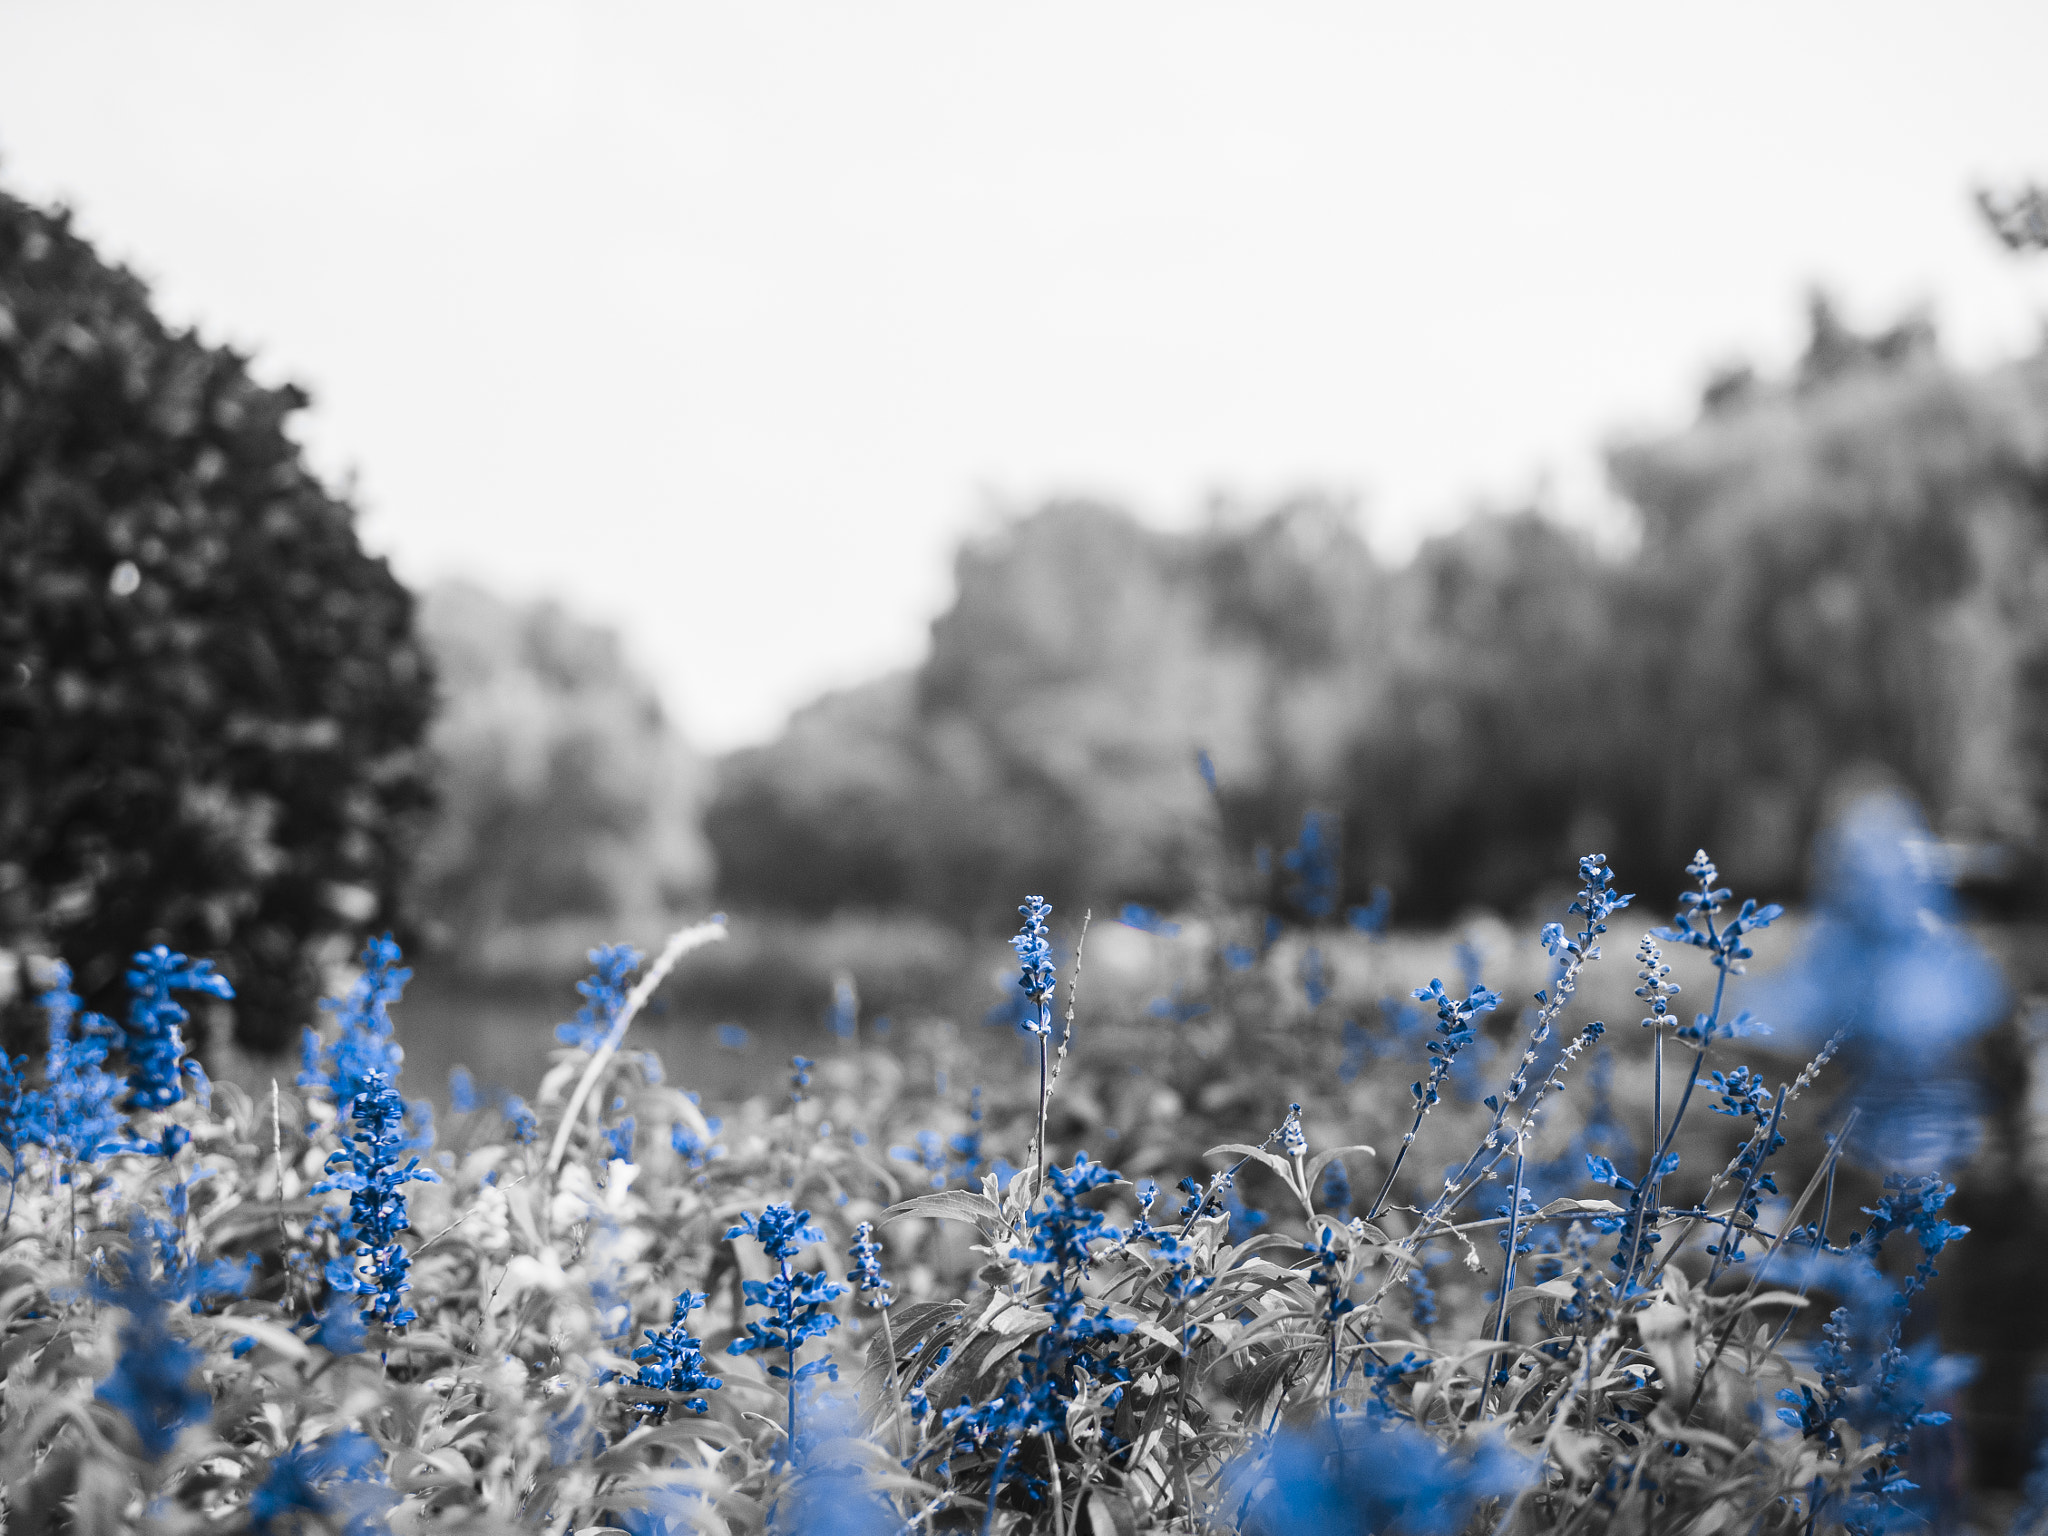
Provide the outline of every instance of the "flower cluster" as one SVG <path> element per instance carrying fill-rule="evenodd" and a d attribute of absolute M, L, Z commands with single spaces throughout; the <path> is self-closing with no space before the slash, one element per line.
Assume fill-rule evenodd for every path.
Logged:
<path fill-rule="evenodd" d="M 1337 907 L 1342 883 L 1340 827 L 1335 817 L 1312 809 L 1304 814 L 1296 844 L 1282 853 L 1282 863 L 1291 875 L 1287 894 L 1289 902 L 1311 923 L 1330 917 Z"/>
<path fill-rule="evenodd" d="M 360 974 L 342 999 L 323 999 L 320 1007 L 336 1017 L 339 1027 L 335 1038 L 327 1042 L 310 1026 L 302 1034 L 302 1069 L 297 1079 L 299 1086 L 320 1091 L 343 1116 L 374 1072 L 389 1083 L 397 1082 L 405 1053 L 395 1040 L 389 1009 L 400 1000 L 413 972 L 402 966 L 400 949 L 389 934 L 367 940 L 360 956 Z"/>
<path fill-rule="evenodd" d="M 70 989 L 70 969 L 60 961 L 55 964 L 50 984 L 40 999 L 47 1021 L 47 1054 L 38 1110 L 31 1117 L 42 1142 L 67 1169 L 62 1176 L 69 1179 L 69 1164 L 94 1162 L 117 1141 L 124 1121 L 119 1106 L 122 1082 L 103 1065 L 121 1032 L 103 1017 L 83 1010 L 77 996 Z"/>
<path fill-rule="evenodd" d="M 642 954 L 631 944 L 601 946 L 588 952 L 593 974 L 577 983 L 577 991 L 587 1000 L 572 1022 L 558 1025 L 555 1032 L 560 1043 L 593 1053 L 611 1033 L 626 1003 L 633 971 L 641 964 Z"/>
<path fill-rule="evenodd" d="M 178 992 L 195 992 L 229 1001 L 236 995 L 228 980 L 215 972 L 211 960 L 193 961 L 161 944 L 135 954 L 126 978 L 132 997 L 126 1021 L 129 1103 L 133 1109 L 163 1109 L 183 1099 L 182 1078 L 188 1074 L 181 1028 L 190 1014 L 172 995 Z"/>
<path fill-rule="evenodd" d="M 840 1320 L 825 1309 L 848 1289 L 822 1272 L 792 1271 L 789 1261 L 805 1247 L 826 1240 L 823 1230 L 812 1223 L 809 1210 L 794 1210 L 786 1204 L 769 1204 L 758 1216 L 746 1211 L 725 1234 L 726 1241 L 750 1236 L 778 1268 L 767 1281 L 745 1280 L 742 1287 L 746 1305 L 767 1311 L 767 1320 L 747 1319 L 745 1335 L 726 1346 L 729 1355 L 738 1356 L 756 1351 L 784 1354 L 784 1363 L 767 1363 L 768 1375 L 787 1382 L 790 1439 L 793 1446 L 800 1384 L 822 1375 L 837 1381 L 837 1366 L 828 1357 L 799 1365 L 797 1357 L 807 1341 L 824 1337 Z"/>
<path fill-rule="evenodd" d="M 1416 988 L 1411 995 L 1418 1001 L 1435 1005 L 1437 1016 L 1436 1037 L 1427 1043 L 1426 1050 L 1431 1059 L 1428 1077 L 1413 1084 L 1411 1090 L 1419 1115 L 1440 1102 L 1440 1087 L 1454 1065 L 1459 1052 L 1476 1038 L 1475 1018 L 1500 1006 L 1500 995 L 1476 984 L 1462 1001 L 1447 993 L 1441 979 L 1433 979 L 1426 987 Z"/>
<path fill-rule="evenodd" d="M 634 1379 L 636 1385 L 675 1394 L 701 1394 L 721 1388 L 723 1380 L 708 1373 L 702 1351 L 702 1340 L 688 1332 L 689 1313 L 704 1306 L 708 1298 L 685 1287 L 677 1296 L 668 1326 L 660 1330 L 644 1329 L 648 1342 L 632 1351 L 632 1359 L 640 1364 Z M 699 1395 L 682 1397 L 682 1405 L 699 1416 L 709 1412 L 708 1398 Z M 668 1401 L 636 1405 L 655 1422 L 663 1421 L 668 1410 Z"/>
<path fill-rule="evenodd" d="M 1041 896 L 1031 895 L 1019 909 L 1025 920 L 1020 931 L 1010 942 L 1021 964 L 1020 988 L 1035 1010 L 1035 1016 L 1021 1026 L 1042 1038 L 1051 1034 L 1053 994 L 1056 983 L 1056 969 L 1052 959 L 1047 924 L 1052 909 Z"/>
<path fill-rule="evenodd" d="M 883 1275 L 880 1263 L 882 1247 L 875 1235 L 872 1223 L 863 1221 L 856 1228 L 848 1253 L 848 1278 L 856 1291 L 871 1308 L 884 1309 L 892 1304 L 892 1284 Z"/>
<path fill-rule="evenodd" d="M 1655 932 L 1656 939 L 1706 950 L 1715 969 L 1727 975 L 1742 975 L 1744 962 L 1754 957 L 1746 936 L 1766 927 L 1784 913 L 1779 904 L 1759 905 L 1754 898 L 1745 900 L 1736 915 L 1717 925 L 1716 919 L 1733 896 L 1730 889 L 1717 885 L 1721 873 L 1702 848 L 1685 870 L 1695 881 L 1699 889 L 1680 894 L 1680 909 L 1672 924 Z"/>
<path fill-rule="evenodd" d="M 127 1317 L 118 1334 L 120 1350 L 112 1373 L 97 1387 L 95 1396 L 119 1410 L 132 1427 L 144 1456 L 153 1461 L 163 1459 L 185 1428 L 205 1421 L 212 1414 L 212 1396 L 196 1377 L 202 1361 L 201 1352 L 166 1326 L 176 1295 L 150 1280 L 146 1259 L 138 1255 L 131 1258 L 119 1283 L 96 1280 L 90 1291 L 96 1301 L 122 1309 Z"/>
<path fill-rule="evenodd" d="M 438 1175 L 420 1167 L 417 1155 L 402 1164 L 398 1160 L 408 1144 L 405 1132 L 406 1105 L 379 1070 L 366 1074 L 349 1107 L 354 1123 L 350 1146 L 333 1152 L 327 1162 L 328 1177 L 311 1188 L 313 1193 L 346 1192 L 350 1195 L 349 1214 L 337 1234 L 356 1245 L 350 1255 L 329 1261 L 324 1274 L 333 1291 L 367 1298 L 360 1317 L 365 1324 L 380 1322 L 398 1329 L 417 1319 L 417 1312 L 402 1300 L 409 1289 L 410 1257 L 399 1238 L 410 1226 L 404 1185 L 411 1181 L 438 1182 Z"/>

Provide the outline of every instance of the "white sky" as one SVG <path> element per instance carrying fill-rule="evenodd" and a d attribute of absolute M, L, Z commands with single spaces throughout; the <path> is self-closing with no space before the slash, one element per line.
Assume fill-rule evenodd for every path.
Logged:
<path fill-rule="evenodd" d="M 303 432 L 324 468 L 358 471 L 366 539 L 415 581 L 465 571 L 516 593 L 551 592 L 624 629 L 696 742 L 714 749 L 769 736 L 792 704 L 919 656 L 960 534 L 1055 490 L 1110 494 L 1164 524 L 1190 520 L 1212 489 L 1256 499 L 1311 485 L 1359 491 L 1374 540 L 1398 554 L 1481 498 L 1510 501 L 1547 476 L 1566 516 L 1603 516 L 1597 445 L 1616 430 L 1681 421 L 1708 366 L 1734 354 L 1781 366 L 1801 340 L 1803 287 L 1824 280 L 1865 324 L 1929 300 L 1955 356 L 1978 362 L 2031 348 L 2048 305 L 2048 267 L 2007 258 L 1979 228 L 1966 194 L 1979 180 L 2048 176 L 2048 7 L 2037 4 L 1323 5 L 1277 0 L 616 5 L 0 0 L 0 186 L 73 203 L 85 231 L 154 282 L 164 308 L 314 390 Z"/>

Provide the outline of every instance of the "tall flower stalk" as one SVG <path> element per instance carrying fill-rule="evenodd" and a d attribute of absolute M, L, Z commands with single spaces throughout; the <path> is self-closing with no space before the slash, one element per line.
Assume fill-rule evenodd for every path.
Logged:
<path fill-rule="evenodd" d="M 848 1289 L 821 1272 L 793 1271 L 790 1262 L 805 1247 L 825 1240 L 825 1232 L 811 1222 L 809 1210 L 793 1210 L 786 1204 L 769 1204 L 758 1216 L 745 1211 L 724 1236 L 729 1241 L 743 1236 L 754 1239 L 778 1269 L 768 1281 L 746 1280 L 742 1288 L 746 1304 L 766 1310 L 767 1320 L 747 1319 L 745 1336 L 728 1345 L 728 1355 L 782 1352 L 783 1364 L 767 1363 L 768 1374 L 787 1383 L 786 1424 L 791 1460 L 796 1458 L 800 1384 L 822 1374 L 837 1381 L 837 1366 L 827 1358 L 798 1364 L 798 1356 L 805 1342 L 822 1336 L 838 1325 L 838 1318 L 824 1310 Z"/>

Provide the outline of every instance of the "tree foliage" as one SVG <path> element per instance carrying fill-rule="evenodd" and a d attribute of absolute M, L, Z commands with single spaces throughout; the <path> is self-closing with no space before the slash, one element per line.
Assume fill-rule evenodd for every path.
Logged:
<path fill-rule="evenodd" d="M 1205 887 L 1214 831 L 1194 755 L 1206 749 L 1219 772 L 1217 806 L 1230 836 L 1284 844 L 1304 803 L 1339 813 L 1347 896 L 1385 884 L 1414 921 L 1517 903 L 1575 847 L 1600 846 L 1637 868 L 1671 868 L 1703 830 L 1779 896 L 1801 888 L 1801 852 L 1841 794 L 1880 781 L 1906 788 L 1934 809 L 1942 835 L 1981 847 L 2007 894 L 2038 898 L 2048 777 L 2048 356 L 1968 375 L 1944 363 L 1923 318 L 1861 335 L 1816 298 L 1808 353 L 1783 381 L 1736 370 L 1714 380 L 1691 427 L 1614 450 L 1612 477 L 1639 517 L 1633 549 L 1616 557 L 1535 513 L 1486 514 L 1427 544 L 1405 570 L 1379 564 L 1340 508 L 1309 502 L 1187 533 L 1154 532 L 1100 505 L 1056 504 L 961 552 L 956 599 L 916 674 L 829 701 L 799 717 L 783 740 L 727 761 L 708 825 L 730 897 L 805 910 L 901 903 L 968 925 L 993 923 L 1020 887 L 1087 901 L 1185 902 Z"/>
<path fill-rule="evenodd" d="M 414 886 L 431 935 L 461 964 L 501 970 L 549 924 L 581 930 L 656 921 L 710 884 L 709 856 L 696 824 L 705 773 L 673 731 L 651 687 L 630 668 L 615 633 L 573 618 L 554 604 L 514 605 L 465 582 L 431 588 L 421 599 L 419 627 L 439 681 L 442 701 L 429 738 L 440 805 L 419 849 Z"/>
<path fill-rule="evenodd" d="M 304 393 L 257 384 L 242 357 L 163 323 L 138 278 L 108 264 L 57 214 L 0 195 L 0 768 L 0 940 L 77 955 L 81 990 L 103 1001 L 129 951 L 155 941 L 216 955 L 237 989 L 237 1028 L 247 1043 L 273 1045 L 299 1024 L 317 986 L 320 957 L 345 953 L 353 932 L 394 920 L 405 846 L 427 795 L 418 744 L 431 708 L 431 678 L 412 633 L 412 601 L 384 564 L 361 549 L 351 509 L 316 479 L 286 428 Z"/>

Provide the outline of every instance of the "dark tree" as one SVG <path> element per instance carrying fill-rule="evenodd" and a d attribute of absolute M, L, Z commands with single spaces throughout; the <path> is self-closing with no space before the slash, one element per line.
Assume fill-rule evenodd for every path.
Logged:
<path fill-rule="evenodd" d="M 97 1005 L 115 1004 L 126 955 L 149 941 L 216 958 L 237 989 L 237 1035 L 252 1048 L 276 1047 L 305 1018 L 322 959 L 343 952 L 364 929 L 393 922 L 405 851 L 428 795 L 419 744 L 432 708 L 432 681 L 414 637 L 410 594 L 358 542 L 351 508 L 320 485 L 285 428 L 306 395 L 256 384 L 241 357 L 164 325 L 137 277 L 107 264 L 55 214 L 0 195 L 0 945 L 62 952 Z"/>

